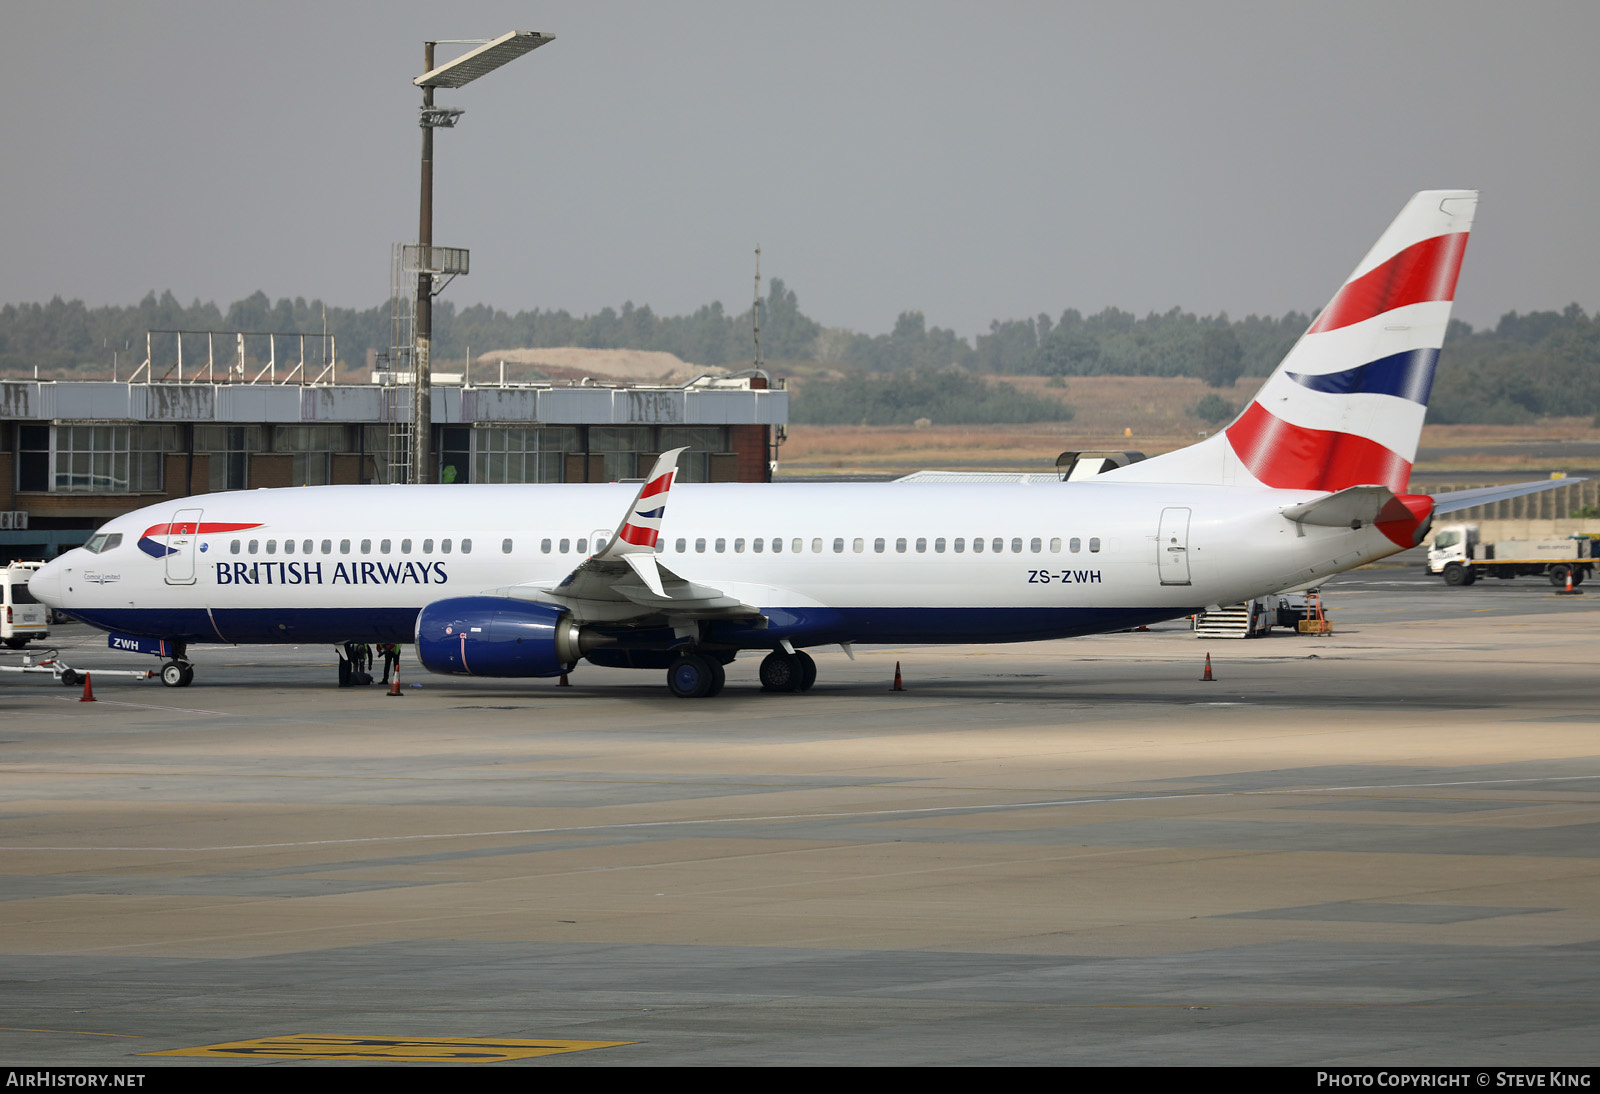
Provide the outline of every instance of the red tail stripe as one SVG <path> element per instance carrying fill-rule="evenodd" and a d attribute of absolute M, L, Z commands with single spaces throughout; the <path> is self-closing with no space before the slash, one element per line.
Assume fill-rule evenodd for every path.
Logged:
<path fill-rule="evenodd" d="M 1352 485 L 1382 484 L 1398 494 L 1406 489 L 1412 464 L 1375 441 L 1352 434 L 1299 427 L 1279 419 L 1254 401 L 1225 434 L 1240 459 L 1258 480 L 1272 488 L 1338 491 Z"/>
<path fill-rule="evenodd" d="M 1402 306 L 1423 302 L 1453 300 L 1468 233 L 1455 233 L 1424 240 L 1407 248 L 1365 274 L 1347 283 L 1309 329 L 1308 333 L 1325 332 L 1358 323 Z"/>
<path fill-rule="evenodd" d="M 656 545 L 659 535 L 658 531 L 627 524 L 622 529 L 618 537 L 630 544 L 651 547 Z"/>
<path fill-rule="evenodd" d="M 640 500 L 657 494 L 666 492 L 670 487 L 675 472 L 668 472 L 647 484 L 641 492 Z"/>

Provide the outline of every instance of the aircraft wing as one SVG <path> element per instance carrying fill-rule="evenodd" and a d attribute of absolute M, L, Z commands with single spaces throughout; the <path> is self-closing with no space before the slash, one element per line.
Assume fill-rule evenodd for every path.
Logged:
<path fill-rule="evenodd" d="M 490 591 L 495 594 L 556 604 L 569 608 L 580 621 L 626 622 L 653 617 L 686 620 L 699 618 L 760 617 L 761 611 L 716 588 L 688 581 L 664 566 L 657 560 L 656 547 L 679 456 L 688 449 L 681 447 L 661 454 L 605 548 L 581 563 L 557 584 L 534 583 Z"/>

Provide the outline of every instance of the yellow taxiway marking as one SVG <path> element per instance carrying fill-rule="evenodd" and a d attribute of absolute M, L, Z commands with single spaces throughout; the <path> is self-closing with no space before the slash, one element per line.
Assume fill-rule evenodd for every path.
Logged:
<path fill-rule="evenodd" d="M 151 1055 L 240 1059 L 255 1057 L 297 1058 L 327 1060 L 379 1060 L 468 1063 L 503 1061 L 634 1044 L 628 1041 L 597 1041 L 554 1039 L 525 1040 L 514 1039 L 368 1037 L 304 1034 L 246 1040 L 191 1048 L 145 1053 Z"/>

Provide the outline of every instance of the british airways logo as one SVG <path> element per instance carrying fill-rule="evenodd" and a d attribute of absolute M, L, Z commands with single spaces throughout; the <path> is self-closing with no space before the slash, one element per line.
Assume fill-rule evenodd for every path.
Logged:
<path fill-rule="evenodd" d="M 161 559 L 176 553 L 196 536 L 233 532 L 262 527 L 260 523 L 227 523 L 181 522 L 154 525 L 145 530 L 137 541 L 140 549 L 152 558 Z"/>
<path fill-rule="evenodd" d="M 449 580 L 444 561 L 391 563 L 385 562 L 338 562 L 325 569 L 324 562 L 277 562 L 258 561 L 254 562 L 215 562 L 215 580 L 217 585 L 337 585 L 445 584 Z"/>

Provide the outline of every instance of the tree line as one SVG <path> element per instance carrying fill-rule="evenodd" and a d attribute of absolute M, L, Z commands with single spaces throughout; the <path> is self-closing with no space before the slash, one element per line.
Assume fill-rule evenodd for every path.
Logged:
<path fill-rule="evenodd" d="M 795 292 L 775 277 L 760 305 L 762 352 L 769 361 L 816 361 L 844 372 L 915 374 L 919 385 L 940 369 L 970 374 L 1072 376 L 1117 375 L 1194 376 L 1225 392 L 1242 376 L 1265 376 L 1310 324 L 1313 314 L 1292 311 L 1280 317 L 1200 316 L 1177 308 L 1141 316 L 1112 307 L 1087 316 L 1069 307 L 1058 316 L 997 320 L 971 341 L 952 330 L 928 325 L 921 311 L 903 311 L 888 334 L 871 335 L 825 326 L 802 313 Z M 107 377 L 115 351 L 122 377 L 143 358 L 146 330 L 321 331 L 334 334 L 344 363 L 360 366 L 370 349 L 387 353 L 391 336 L 388 304 L 360 310 L 297 298 L 272 301 L 260 291 L 225 308 L 197 300 L 185 306 L 170 292 L 148 294 L 137 305 L 88 307 L 78 300 L 0 306 L 0 376 Z M 1439 422 L 1519 423 L 1547 415 L 1600 414 L 1600 321 L 1574 303 L 1561 311 L 1509 312 L 1490 328 L 1452 321 L 1429 415 Z M 568 346 L 667 351 L 698 365 L 748 365 L 753 353 L 751 308 L 731 313 L 716 301 L 687 315 L 663 316 L 633 302 L 580 317 L 560 309 L 510 312 L 483 305 L 459 307 L 445 297 L 434 304 L 434 360 L 444 362 L 499 348 Z M 1036 413 L 1008 404 L 1004 393 L 976 402 L 996 414 Z M 813 382 L 809 397 L 819 403 L 804 416 L 844 414 L 820 404 L 829 385 Z M 864 387 L 827 395 L 843 406 L 869 397 Z M 977 391 L 960 385 L 964 401 L 972 404 Z M 173 356 L 171 345 L 155 348 L 158 358 Z"/>

